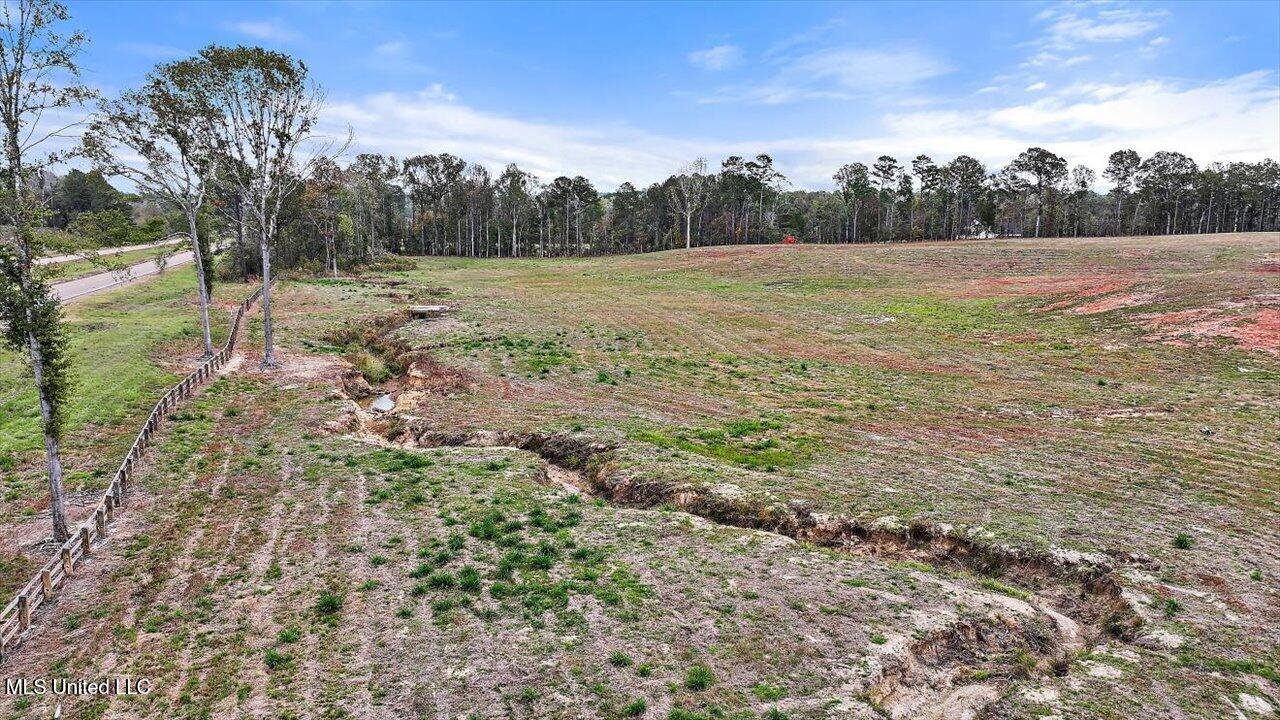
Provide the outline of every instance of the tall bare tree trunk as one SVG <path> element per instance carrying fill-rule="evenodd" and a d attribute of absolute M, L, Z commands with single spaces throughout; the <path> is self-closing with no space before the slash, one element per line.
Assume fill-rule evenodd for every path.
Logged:
<path fill-rule="evenodd" d="M 53 539 L 59 542 L 65 541 L 69 536 L 64 506 L 63 474 L 58 435 L 52 422 L 54 409 L 46 389 L 44 355 L 40 340 L 35 331 L 35 320 L 32 305 L 28 300 L 25 313 L 28 326 L 27 343 L 40 404 L 42 424 L 46 453 Z M 35 291 L 32 272 L 30 216 L 23 204 L 21 181 L 23 174 L 20 134 L 20 128 L 15 124 L 7 124 L 6 146 L 9 169 L 7 189 L 14 207 L 15 232 L 20 258 L 19 279 L 21 294 L 30 299 Z"/>
<path fill-rule="evenodd" d="M 55 541 L 62 542 L 70 537 L 64 508 L 63 471 L 60 459 L 59 440 L 50 428 L 53 409 L 44 387 L 44 363 L 39 341 L 34 332 L 28 332 L 28 342 L 34 377 L 38 390 L 42 421 L 45 428 L 44 433 L 50 495 L 50 506 L 53 537 Z"/>
<path fill-rule="evenodd" d="M 210 301 L 203 260 L 203 256 L 198 237 L 198 224 L 196 214 L 188 210 L 187 215 L 189 227 L 189 232 L 193 253 L 193 259 L 196 269 L 199 300 L 202 323 L 204 350 L 204 357 L 209 357 L 213 355 L 213 350 L 208 306 Z"/>
<path fill-rule="evenodd" d="M 263 368 L 275 368 L 277 364 L 274 351 L 273 340 L 273 332 L 271 312 L 271 289 L 269 231 L 265 222 L 260 229 L 260 247 L 262 262 L 262 288 L 261 301 L 263 313 L 263 331 L 264 353 Z"/>

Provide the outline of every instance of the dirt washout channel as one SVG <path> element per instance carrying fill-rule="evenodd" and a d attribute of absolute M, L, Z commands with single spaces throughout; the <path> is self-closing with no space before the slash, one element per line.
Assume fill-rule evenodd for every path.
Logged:
<path fill-rule="evenodd" d="M 852 518 L 820 515 L 802 503 L 770 501 L 725 491 L 725 487 L 640 480 L 620 468 L 618 449 L 579 434 L 438 430 L 419 419 L 370 414 L 352 402 L 348 428 L 365 440 L 406 449 L 449 447 L 505 448 L 533 453 L 544 462 L 542 481 L 570 492 L 581 493 L 624 508 L 678 510 L 723 525 L 777 533 L 797 541 L 876 558 L 909 559 L 1001 580 L 996 586 L 1012 592 L 977 591 L 968 583 L 955 582 L 955 591 L 997 607 L 1002 611 L 978 618 L 963 618 L 918 636 L 896 652 L 881 656 L 872 678 L 856 692 L 895 718 L 943 718 L 978 717 L 983 709 L 999 700 L 1012 679 L 1065 673 L 1074 657 L 1105 636 L 1129 639 L 1142 622 L 1122 594 L 1109 568 L 1074 556 L 1020 551 L 957 536 L 944 526 L 872 527 Z"/>
<path fill-rule="evenodd" d="M 622 463 L 622 450 L 582 434 L 440 429 L 422 418 L 370 413 L 354 401 L 368 392 L 354 392 L 350 381 L 344 385 L 351 415 L 331 429 L 353 431 L 363 440 L 404 448 L 467 447 L 507 448 L 536 454 L 544 463 L 542 481 L 570 492 L 582 493 L 620 507 L 681 511 L 721 525 L 776 533 L 796 541 L 868 557 L 924 562 L 936 567 L 969 572 L 984 578 L 980 590 L 969 583 L 938 577 L 939 583 L 952 584 L 957 594 L 1001 610 L 983 617 L 962 618 L 922 633 L 894 652 L 880 656 L 871 679 L 853 690 L 895 718 L 942 718 L 975 717 L 1001 697 L 1011 679 L 1066 673 L 1074 657 L 1105 637 L 1130 640 L 1143 621 L 1123 594 L 1110 564 L 1100 557 L 1065 551 L 1036 551 L 1005 546 L 934 523 L 865 522 L 852 517 L 821 514 L 804 502 L 745 492 L 729 484 L 686 483 L 647 477 Z M 383 341 L 373 345 L 405 366 L 423 352 Z M 367 347 L 371 335 L 384 337 L 392 320 L 363 338 Z"/>

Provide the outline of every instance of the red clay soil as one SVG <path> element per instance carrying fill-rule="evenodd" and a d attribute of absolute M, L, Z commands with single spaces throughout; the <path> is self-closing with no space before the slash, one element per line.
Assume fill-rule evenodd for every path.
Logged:
<path fill-rule="evenodd" d="M 1209 340 L 1213 338 L 1233 338 L 1240 349 L 1276 353 L 1280 353 L 1280 309 L 1263 308 L 1243 317 L 1229 314 L 1218 308 L 1199 308 L 1158 314 L 1143 317 L 1144 324 L 1151 332 L 1145 338 L 1178 346 L 1187 346 L 1198 344 L 1197 340 Z"/>
<path fill-rule="evenodd" d="M 1257 312 L 1250 321 L 1233 326 L 1222 333 L 1227 336 L 1235 338 L 1240 347 L 1251 350 L 1257 350 L 1280 354 L 1280 309 L 1262 309 Z"/>

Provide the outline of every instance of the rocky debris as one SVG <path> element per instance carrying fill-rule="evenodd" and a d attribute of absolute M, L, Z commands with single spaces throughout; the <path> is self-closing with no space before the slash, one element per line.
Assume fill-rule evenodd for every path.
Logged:
<path fill-rule="evenodd" d="M 361 372 L 355 369 L 349 369 L 342 377 L 342 390 L 346 396 L 355 400 L 359 400 L 371 396 L 374 392 L 372 388 Z"/>

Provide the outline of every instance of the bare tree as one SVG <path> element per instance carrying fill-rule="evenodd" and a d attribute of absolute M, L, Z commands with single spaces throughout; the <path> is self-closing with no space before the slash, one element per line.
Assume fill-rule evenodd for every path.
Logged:
<path fill-rule="evenodd" d="M 217 164 L 212 138 L 211 115 L 199 98 L 172 77 L 174 65 L 162 65 L 151 74 L 143 88 L 124 92 L 119 99 L 102 103 L 84 138 L 85 149 L 104 173 L 127 178 L 146 193 L 159 198 L 185 215 L 196 270 L 205 357 L 213 355 L 209 310 L 211 291 L 211 242 L 199 234 L 199 215 L 208 191 L 214 181 Z M 142 162 L 131 163 L 125 160 L 126 155 L 133 155 Z"/>
<path fill-rule="evenodd" d="M 240 222 L 251 224 L 258 237 L 262 263 L 262 295 L 264 346 L 264 367 L 276 367 L 271 314 L 271 250 L 284 204 L 305 181 L 320 158 L 331 156 L 335 143 L 315 135 L 315 124 L 324 99 L 320 89 L 309 79 L 306 65 L 283 54 L 256 47 L 234 47 L 208 46 L 197 57 L 170 65 L 176 86 L 195 97 L 210 110 L 212 138 L 219 152 L 242 171 L 224 174 L 223 181 L 232 185 L 233 193 L 246 200 L 247 210 Z M 343 150 L 352 142 L 349 135 Z"/>
<path fill-rule="evenodd" d="M 679 170 L 670 189 L 671 201 L 677 212 L 684 217 L 686 249 L 691 248 L 692 216 L 696 214 L 706 200 L 711 184 L 706 173 L 707 165 L 705 158 L 699 157 Z"/>
<path fill-rule="evenodd" d="M 0 119 L 3 123 L 6 167 L 0 170 L 0 211 L 13 234 L 0 243 L 0 320 L 7 345 L 29 356 L 39 399 L 47 462 L 53 538 L 62 542 L 69 537 L 64 505 L 60 443 L 65 422 L 65 404 L 69 389 L 67 343 L 61 320 L 60 304 L 41 274 L 35 271 L 32 258 L 42 249 L 33 228 L 45 215 L 38 189 L 39 179 L 47 168 L 76 154 L 77 149 L 47 150 L 45 143 L 71 126 L 50 128 L 41 122 L 47 112 L 78 106 L 92 99 L 92 91 L 80 84 L 76 59 L 86 40 L 81 32 L 62 36 L 54 26 L 70 18 L 65 6 L 52 0 L 20 0 L 0 5 Z"/>

